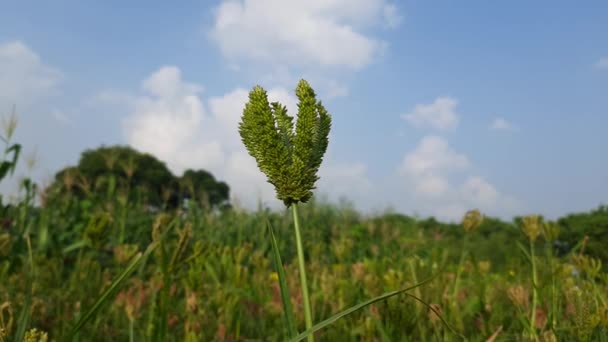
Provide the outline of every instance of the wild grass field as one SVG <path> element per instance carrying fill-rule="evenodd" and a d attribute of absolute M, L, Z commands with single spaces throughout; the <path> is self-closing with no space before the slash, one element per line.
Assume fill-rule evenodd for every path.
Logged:
<path fill-rule="evenodd" d="M 360 214 L 347 203 L 328 203 L 311 198 L 306 185 L 314 184 L 324 150 L 322 137 L 311 142 L 314 171 L 299 178 L 298 168 L 282 173 L 265 164 L 269 157 L 254 155 L 262 152 L 247 137 L 265 135 L 246 132 L 263 126 L 263 121 L 252 121 L 262 108 L 255 103 L 264 97 L 253 90 L 250 105 L 245 111 L 241 133 L 249 148 L 289 209 L 274 211 L 261 207 L 254 211 L 228 205 L 221 200 L 226 188 L 208 177 L 202 187 L 172 179 L 177 188 L 157 188 L 153 182 L 136 182 L 165 169 L 139 165 L 145 156 L 121 147 L 85 152 L 79 165 L 58 173 L 54 184 L 43 189 L 29 179 L 21 180 L 20 197 L 10 202 L 3 198 L 0 215 L 0 341 L 276 341 L 305 339 L 304 331 L 314 329 L 316 341 L 608 341 L 608 244 L 608 207 L 602 206 L 585 213 L 571 214 L 551 222 L 536 215 L 517 217 L 509 223 L 470 209 L 460 223 L 444 224 L 432 218 L 416 218 L 389 211 L 372 215 Z M 307 130 L 294 124 L 279 105 L 272 105 L 272 113 L 279 122 L 290 153 L 298 153 L 299 139 Z M 6 147 L 0 175 L 6 182 L 19 160 L 20 146 L 10 140 L 15 127 L 9 122 L 3 136 Z M 323 110 L 318 103 L 303 95 L 299 100 L 315 107 L 320 115 L 311 131 L 322 136 Z M 376 297 L 376 301 L 342 317 L 334 315 Z M 289 186 L 296 177 L 301 188 Z M 186 203 L 176 194 L 188 193 Z"/>

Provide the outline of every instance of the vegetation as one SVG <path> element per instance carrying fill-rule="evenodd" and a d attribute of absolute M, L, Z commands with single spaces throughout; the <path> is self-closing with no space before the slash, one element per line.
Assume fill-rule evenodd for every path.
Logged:
<path fill-rule="evenodd" d="M 103 192 L 116 193 L 131 202 L 146 203 L 155 207 L 175 209 L 183 204 L 184 200 L 195 200 L 210 208 L 227 207 L 229 199 L 229 186 L 224 182 L 217 181 L 213 175 L 204 170 L 186 170 L 181 177 L 174 176 L 164 163 L 150 154 L 140 152 L 128 146 L 113 146 L 107 147 L 103 146 L 97 149 L 84 151 L 81 156 L 78 165 L 65 168 L 58 172 L 53 183 L 48 188 L 45 195 L 47 201 L 62 200 L 67 196 L 74 196 L 82 200 Z"/>
<path fill-rule="evenodd" d="M 22 180 L 20 198 L 10 204 L 0 198 L 0 341 L 274 341 L 307 338 L 302 332 L 320 328 L 313 336 L 317 341 L 608 341 L 608 258 L 604 245 L 608 238 L 608 207 L 602 206 L 589 212 L 569 215 L 552 222 L 534 214 L 505 222 L 471 209 L 459 224 L 444 224 L 432 218 L 419 219 L 392 212 L 363 216 L 347 204 L 336 205 L 317 201 L 312 195 L 331 120 L 307 83 L 300 83 L 297 92 L 301 103 L 295 128 L 283 105 L 267 103 L 263 89 L 253 88 L 240 130 L 245 144 L 292 213 L 261 208 L 254 212 L 223 206 L 228 200 L 228 188 L 205 171 L 188 170 L 177 179 L 162 162 L 126 147 L 106 147 L 84 152 L 78 166 L 59 171 L 54 183 L 42 191 L 29 179 Z M 5 152 L 0 162 L 0 180 L 12 175 L 22 147 L 10 141 L 17 122 L 12 116 L 4 125 Z M 254 134 L 259 127 L 266 127 L 264 134 Z M 170 197 L 162 186 L 172 188 Z"/>

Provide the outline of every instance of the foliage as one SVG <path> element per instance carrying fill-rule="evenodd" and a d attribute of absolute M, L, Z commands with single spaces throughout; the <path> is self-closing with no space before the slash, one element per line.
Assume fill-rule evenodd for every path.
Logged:
<path fill-rule="evenodd" d="M 302 296 L 295 286 L 299 277 L 298 257 L 289 227 L 295 222 L 289 212 L 261 208 L 253 213 L 236 208 L 222 211 L 206 211 L 203 204 L 193 200 L 184 211 L 167 207 L 156 213 L 147 210 L 147 203 L 116 196 L 108 197 L 99 189 L 36 206 L 32 198 L 36 188 L 30 181 L 22 183 L 20 200 L 3 206 L 0 219 L 0 341 L 64 341 L 77 331 L 76 339 L 119 341 L 206 341 L 289 340 L 282 303 L 288 300 L 294 312 L 295 328 L 302 332 L 305 324 Z M 608 339 L 608 278 L 604 248 L 608 218 L 606 206 L 548 221 L 541 217 L 504 221 L 472 213 L 459 224 L 444 224 L 432 218 L 420 219 L 390 212 L 363 216 L 347 205 L 328 204 L 312 198 L 300 207 L 302 241 L 307 252 L 312 315 L 323 324 L 336 313 L 392 290 L 409 287 L 431 278 L 409 294 L 431 305 L 426 306 L 410 297 L 380 301 L 339 320 L 314 335 L 321 341 L 457 341 L 460 333 L 471 341 L 520 341 L 535 337 L 540 341 L 600 341 Z M 289 296 L 281 297 L 280 284 L 273 262 L 283 264 L 283 287 L 289 287 Z M 274 240 L 263 234 L 268 224 L 273 227 Z M 459 333 L 454 334 L 441 318 Z"/>
<path fill-rule="evenodd" d="M 229 186 L 224 182 L 217 181 L 213 175 L 204 170 L 186 170 L 181 177 L 174 176 L 165 164 L 152 155 L 140 152 L 128 146 L 103 146 L 96 149 L 84 151 L 81 155 L 78 165 L 64 168 L 56 174 L 55 180 L 47 190 L 47 200 L 55 200 L 69 194 L 81 199 L 94 194 L 105 194 L 110 197 L 117 193 L 126 196 L 129 201 L 139 201 L 152 206 L 176 208 L 186 199 L 204 202 L 209 208 L 224 206 L 229 201 Z"/>
<path fill-rule="evenodd" d="M 287 207 L 292 207 L 296 245 L 298 256 L 299 271 L 307 333 L 306 337 L 309 342 L 314 342 L 313 320 L 308 291 L 308 285 L 305 266 L 305 258 L 300 229 L 298 209 L 298 202 L 307 202 L 312 196 L 315 182 L 319 179 L 317 173 L 328 145 L 328 137 L 331 126 L 331 117 L 320 102 L 317 102 L 314 91 L 305 80 L 301 80 L 296 89 L 296 94 L 299 99 L 298 118 L 294 133 L 293 118 L 288 115 L 286 107 L 277 102 L 269 104 L 265 90 L 259 86 L 254 87 L 249 96 L 250 100 L 245 106 L 239 128 L 242 140 L 250 155 L 254 157 L 259 167 L 267 176 L 270 183 L 274 185 L 278 199 L 283 201 Z M 288 296 L 285 286 L 281 286 L 282 297 Z M 290 306 L 284 303 L 284 309 L 289 316 Z M 278 247 L 274 253 L 279 254 Z M 282 272 L 280 264 L 278 272 Z"/>

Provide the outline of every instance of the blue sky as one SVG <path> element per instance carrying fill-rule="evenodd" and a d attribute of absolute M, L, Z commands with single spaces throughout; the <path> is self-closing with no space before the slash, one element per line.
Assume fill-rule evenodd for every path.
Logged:
<path fill-rule="evenodd" d="M 391 207 L 408 214 L 432 215 L 449 220 L 459 219 L 466 209 L 479 208 L 487 214 L 508 218 L 515 214 L 540 213 L 552 218 L 570 212 L 590 209 L 608 201 L 608 136 L 608 2 L 587 0 L 583 5 L 568 1 L 452 2 L 366 0 L 222 1 L 144 2 L 22 1 L 4 2 L 0 18 L 0 113 L 9 113 L 15 103 L 21 123 L 16 136 L 31 156 L 35 150 L 39 164 L 31 173 L 44 184 L 59 168 L 76 163 L 81 150 L 105 144 L 125 143 L 160 157 L 178 174 L 187 167 L 206 168 L 229 183 L 240 205 L 253 207 L 258 199 L 277 208 L 272 189 L 238 140 L 237 125 L 248 92 L 254 84 L 261 84 L 275 98 L 296 109 L 293 89 L 300 78 L 308 79 L 334 118 L 330 146 L 318 185 L 319 193 L 334 201 L 344 196 L 365 212 Z"/>

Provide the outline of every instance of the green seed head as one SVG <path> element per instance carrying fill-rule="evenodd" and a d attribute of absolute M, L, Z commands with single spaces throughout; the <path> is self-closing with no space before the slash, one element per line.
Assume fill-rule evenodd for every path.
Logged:
<path fill-rule="evenodd" d="M 559 236 L 560 230 L 560 228 L 558 224 L 554 222 L 545 222 L 542 227 L 543 227 L 543 235 L 546 241 L 552 241 L 550 242 L 557 240 Z"/>
<path fill-rule="evenodd" d="M 254 157 L 260 170 L 267 176 L 268 182 L 274 185 L 276 193 L 278 199 L 283 201 L 286 206 L 299 202 L 307 202 L 312 196 L 312 192 L 315 188 L 315 183 L 319 178 L 317 174 L 328 145 L 328 137 L 331 126 L 331 117 L 320 101 L 316 100 L 315 92 L 305 80 L 301 80 L 296 89 L 296 94 L 299 100 L 297 121 L 294 128 L 293 118 L 287 114 L 287 108 L 278 102 L 269 103 L 266 92 L 261 86 L 255 86 L 249 94 L 249 101 L 245 106 L 239 127 L 239 131 L 242 141 L 250 155 Z"/>
<path fill-rule="evenodd" d="M 462 224 L 464 229 L 466 233 L 473 231 L 479 227 L 482 223 L 483 221 L 483 217 L 479 210 L 477 209 L 473 209 L 475 210 L 471 210 L 466 213 L 462 220 Z"/>
<path fill-rule="evenodd" d="M 541 217 L 538 215 L 530 215 L 522 218 L 522 222 L 523 220 L 523 225 L 522 229 L 524 233 L 530 241 L 535 241 L 538 236 L 540 235 L 541 231 Z"/>

